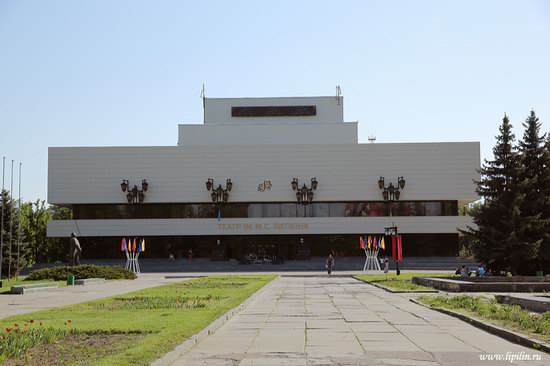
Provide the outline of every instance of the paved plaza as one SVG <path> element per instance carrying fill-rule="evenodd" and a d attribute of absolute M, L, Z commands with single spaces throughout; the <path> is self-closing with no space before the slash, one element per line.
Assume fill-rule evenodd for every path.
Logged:
<path fill-rule="evenodd" d="M 349 277 L 302 276 L 280 278 L 263 292 L 243 310 L 215 332 L 187 352 L 180 355 L 171 365 L 237 365 L 241 366 L 256 365 L 264 366 L 277 365 L 301 366 L 310 365 L 411 365 L 421 366 L 444 365 L 511 365 L 510 361 L 494 361 L 480 360 L 480 355 L 541 355 L 542 361 L 515 361 L 513 365 L 549 365 L 550 359 L 548 355 L 514 344 L 469 325 L 462 321 L 410 302 L 406 296 L 387 292 Z"/>

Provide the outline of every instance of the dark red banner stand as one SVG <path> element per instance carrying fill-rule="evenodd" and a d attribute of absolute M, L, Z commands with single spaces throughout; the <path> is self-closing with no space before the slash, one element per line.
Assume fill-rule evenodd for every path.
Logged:
<path fill-rule="evenodd" d="M 400 275 L 399 262 L 402 261 L 402 239 L 400 235 L 398 235 L 398 230 L 396 226 L 390 227 L 385 227 L 385 235 L 391 237 L 392 253 L 392 258 L 396 265 L 396 275 Z"/>

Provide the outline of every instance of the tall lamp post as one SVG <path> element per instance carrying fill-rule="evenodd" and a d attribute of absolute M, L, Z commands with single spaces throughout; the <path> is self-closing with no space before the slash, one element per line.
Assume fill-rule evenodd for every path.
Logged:
<path fill-rule="evenodd" d="M 120 185 L 122 192 L 127 192 L 126 196 L 128 203 L 143 203 L 145 197 L 145 193 L 148 189 L 149 183 L 147 183 L 146 179 L 142 179 L 141 188 L 142 189 L 138 189 L 137 185 L 134 185 L 130 190 L 130 185 L 129 180 L 124 179 Z"/>
<path fill-rule="evenodd" d="M 296 192 L 297 203 L 304 205 L 304 217 L 306 217 L 306 206 L 311 204 L 314 196 L 314 191 L 318 188 L 318 183 L 317 178 L 313 177 L 315 178 L 311 178 L 311 186 L 308 188 L 305 183 L 303 185 L 300 189 L 299 182 L 297 178 L 292 178 L 291 184 L 292 190 Z"/>

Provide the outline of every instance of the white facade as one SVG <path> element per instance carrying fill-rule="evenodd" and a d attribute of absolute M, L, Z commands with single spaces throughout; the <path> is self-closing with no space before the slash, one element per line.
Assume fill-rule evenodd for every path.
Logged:
<path fill-rule="evenodd" d="M 400 201 L 457 201 L 461 204 L 477 200 L 472 180 L 479 179 L 479 142 L 371 144 L 357 144 L 357 122 L 343 122 L 343 100 L 332 97 L 307 98 L 205 99 L 205 123 L 201 125 L 179 125 L 179 146 L 163 147 L 57 147 L 49 149 L 48 184 L 48 203 L 69 206 L 77 204 L 126 204 L 126 198 L 120 188 L 121 181 L 127 178 L 132 186 L 146 179 L 149 184 L 144 203 L 209 203 L 210 195 L 205 188 L 205 181 L 211 177 L 216 185 L 230 178 L 234 184 L 228 202 L 296 202 L 296 197 L 290 186 L 291 178 L 298 178 L 301 184 L 315 177 L 319 183 L 313 202 L 382 201 L 382 195 L 376 183 L 381 176 L 396 185 L 398 176 L 404 176 L 407 182 L 401 193 Z M 384 227 L 395 221 L 402 233 L 453 233 L 471 223 L 470 218 L 457 216 L 419 217 L 324 217 L 201 219 L 150 219 L 51 221 L 48 226 L 48 236 L 66 236 L 78 230 L 81 236 L 99 236 L 226 235 L 316 234 L 382 232 Z M 316 106 L 316 114 L 311 116 L 231 117 L 233 106 Z M 257 187 L 268 180 L 271 184 L 270 190 L 260 191 Z"/>

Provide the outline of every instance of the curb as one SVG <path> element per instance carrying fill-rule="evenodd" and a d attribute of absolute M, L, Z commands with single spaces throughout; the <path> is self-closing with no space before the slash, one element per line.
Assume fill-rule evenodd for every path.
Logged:
<path fill-rule="evenodd" d="M 371 282 L 367 280 L 361 279 L 354 276 L 351 277 L 357 280 L 368 284 L 391 293 L 402 294 L 422 294 L 427 293 L 425 294 L 434 293 L 439 293 L 441 292 L 437 290 L 419 291 L 407 291 L 393 290 L 387 287 Z"/>
<path fill-rule="evenodd" d="M 509 341 L 532 349 L 550 354 L 550 345 L 539 340 L 531 338 L 518 332 L 509 330 L 467 315 L 451 310 L 431 307 L 420 302 L 414 299 L 409 299 L 411 302 L 439 312 L 459 319 L 485 331 L 492 334 L 500 337 Z"/>
<path fill-rule="evenodd" d="M 223 325 L 236 314 L 245 308 L 250 303 L 280 279 L 280 276 L 279 276 L 258 290 L 254 293 L 238 306 L 228 311 L 201 330 L 188 338 L 178 345 L 171 351 L 165 354 L 160 358 L 154 361 L 149 365 L 154 366 L 170 366 L 197 344 L 203 340 Z"/>

